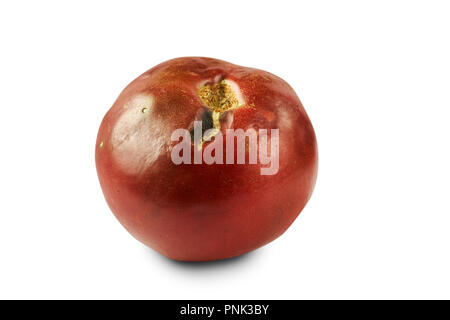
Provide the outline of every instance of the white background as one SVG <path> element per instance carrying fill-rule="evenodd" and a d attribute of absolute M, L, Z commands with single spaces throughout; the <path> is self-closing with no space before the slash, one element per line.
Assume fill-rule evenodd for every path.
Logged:
<path fill-rule="evenodd" d="M 450 5 L 445 1 L 229 1 L 141 1 L 1 1 L 0 9 L 0 298 L 85 298 L 208 299 L 393 298 L 450 298 L 450 128 Z M 287 80 L 298 93 L 315 127 L 319 146 L 319 176 L 313 197 L 298 219 L 282 237 L 253 253 L 227 261 L 197 264 L 170 261 L 142 245 L 129 235 L 108 209 L 97 180 L 94 157 L 96 134 L 103 116 L 126 85 L 149 68 L 171 58 L 191 55 L 214 57 L 238 64 L 267 70 Z"/>

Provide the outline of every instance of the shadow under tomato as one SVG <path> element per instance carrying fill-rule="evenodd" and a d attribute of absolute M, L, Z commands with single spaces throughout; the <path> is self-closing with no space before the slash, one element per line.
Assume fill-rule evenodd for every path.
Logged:
<path fill-rule="evenodd" d="M 208 261 L 193 262 L 183 261 L 179 261 L 168 258 L 148 248 L 148 250 L 152 256 L 157 256 L 166 263 L 173 267 L 181 269 L 190 270 L 220 269 L 229 267 L 234 266 L 232 267 L 253 263 L 262 251 L 258 249 L 242 255 L 230 258 L 220 260 Z"/>

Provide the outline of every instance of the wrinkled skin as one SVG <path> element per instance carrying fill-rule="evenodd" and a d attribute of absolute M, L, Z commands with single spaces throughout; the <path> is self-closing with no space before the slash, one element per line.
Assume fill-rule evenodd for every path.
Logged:
<path fill-rule="evenodd" d="M 268 72 L 239 66 L 215 59 L 195 57 L 173 59 L 163 63 L 144 73 L 125 88 L 104 118 L 99 130 L 96 147 L 96 162 L 99 180 L 109 207 L 124 227 L 138 240 L 169 258 L 186 261 L 204 261 L 228 258 L 240 255 L 262 246 L 277 238 L 288 228 L 303 209 L 311 195 L 316 180 L 318 160 L 315 134 L 309 119 L 300 101 L 292 88 L 283 80 Z M 221 116 L 221 131 L 230 128 L 279 129 L 279 171 L 273 175 L 260 175 L 261 164 L 174 164 L 171 159 L 171 151 L 178 142 L 170 140 L 173 130 L 180 128 L 192 129 L 194 120 L 202 119 L 206 109 L 198 94 L 198 88 L 201 83 L 218 81 L 216 79 L 227 79 L 235 82 L 245 103 L 239 108 L 228 111 Z"/>

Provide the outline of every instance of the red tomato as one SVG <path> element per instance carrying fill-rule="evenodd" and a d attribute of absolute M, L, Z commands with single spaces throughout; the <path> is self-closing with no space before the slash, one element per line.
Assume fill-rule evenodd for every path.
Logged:
<path fill-rule="evenodd" d="M 98 133 L 96 148 L 96 162 L 99 180 L 109 207 L 125 228 L 138 240 L 169 258 L 187 261 L 205 261 L 234 257 L 258 248 L 277 238 L 289 227 L 305 206 L 313 190 L 317 173 L 318 160 L 316 139 L 312 125 L 296 93 L 283 79 L 262 70 L 243 67 L 216 59 L 196 57 L 187 57 L 170 60 L 154 67 L 140 76 L 125 88 L 104 118 Z"/>

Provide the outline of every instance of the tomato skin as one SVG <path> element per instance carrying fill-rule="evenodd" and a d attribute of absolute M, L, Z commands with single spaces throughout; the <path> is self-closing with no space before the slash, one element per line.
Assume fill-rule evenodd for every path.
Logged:
<path fill-rule="evenodd" d="M 238 66 L 216 59 L 196 57 L 187 57 L 170 60 L 156 66 L 143 74 L 126 87 L 103 119 L 98 134 L 96 146 L 96 166 L 101 186 L 108 205 L 121 224 L 138 240 L 171 259 L 187 261 L 205 261 L 223 259 L 240 255 L 262 246 L 279 237 L 292 223 L 302 210 L 311 196 L 317 176 L 318 159 L 316 138 L 312 125 L 300 101 L 294 91 L 285 81 L 270 73 L 260 70 Z M 201 118 L 206 109 L 198 94 L 199 85 L 206 82 L 213 82 L 220 78 L 230 80 L 237 84 L 245 104 L 237 109 L 227 111 L 221 132 L 227 129 L 279 129 L 279 167 L 277 173 L 272 175 L 261 175 L 262 164 L 174 164 L 170 155 L 176 142 L 171 140 L 171 134 L 178 128 L 192 129 L 193 120 Z M 224 155 L 226 148 L 226 143 L 224 138 Z"/>

